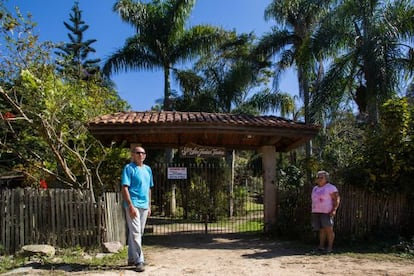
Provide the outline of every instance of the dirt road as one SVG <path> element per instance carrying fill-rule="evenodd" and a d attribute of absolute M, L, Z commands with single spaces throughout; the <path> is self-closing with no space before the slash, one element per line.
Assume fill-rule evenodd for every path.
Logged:
<path fill-rule="evenodd" d="M 255 237 L 202 237 L 170 236 L 160 242 L 144 239 L 147 266 L 145 272 L 141 273 L 134 272 L 132 267 L 115 264 L 97 271 L 81 271 L 61 272 L 57 275 L 155 275 L 159 276 L 166 275 L 170 276 L 179 275 L 279 275 L 283 276 L 298 275 L 387 275 L 391 276 L 402 275 L 414 275 L 414 260 L 404 259 L 390 255 L 367 253 L 346 252 L 343 250 L 331 255 L 315 255 L 309 254 L 309 250 L 290 242 L 266 240 Z M 52 274 L 51 271 L 32 270 L 29 274 Z M 58 268 L 53 272 L 59 272 Z"/>

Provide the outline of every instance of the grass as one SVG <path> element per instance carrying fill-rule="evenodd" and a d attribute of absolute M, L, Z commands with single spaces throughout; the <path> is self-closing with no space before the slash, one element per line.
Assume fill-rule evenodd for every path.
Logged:
<path fill-rule="evenodd" d="M 3 255 L 5 256 L 0 256 L 0 274 L 30 264 L 52 272 L 59 267 L 66 266 L 71 266 L 72 271 L 96 270 L 112 268 L 118 268 L 126 265 L 127 255 L 127 251 L 126 247 L 118 253 L 104 255 L 103 257 L 99 257 L 100 250 L 96 248 L 88 249 L 77 247 L 74 248 L 58 249 L 54 257 L 45 257 L 37 256 L 27 257 L 17 254 L 13 256 Z"/>
<path fill-rule="evenodd" d="M 259 203 L 256 203 L 251 201 L 247 201 L 245 204 L 245 208 L 247 212 L 256 211 L 263 211 L 264 209 L 264 205 Z"/>

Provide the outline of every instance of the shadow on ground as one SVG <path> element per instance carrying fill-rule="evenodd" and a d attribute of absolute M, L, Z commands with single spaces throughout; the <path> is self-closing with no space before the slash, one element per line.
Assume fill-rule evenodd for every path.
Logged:
<path fill-rule="evenodd" d="M 243 257 L 260 259 L 273 258 L 280 256 L 286 256 L 306 254 L 310 250 L 309 246 L 292 241 L 285 241 L 275 240 L 256 234 L 193 234 L 189 235 L 184 234 L 180 234 L 164 236 L 148 236 L 144 238 L 144 246 L 151 246 L 177 249 L 181 248 L 186 249 L 209 249 L 207 250 L 222 249 L 234 250 L 241 249 L 254 249 L 256 253 L 243 255 Z"/>

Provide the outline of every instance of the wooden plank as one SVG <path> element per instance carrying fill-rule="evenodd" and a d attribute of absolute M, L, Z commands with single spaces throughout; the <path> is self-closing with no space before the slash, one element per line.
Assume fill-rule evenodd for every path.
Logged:
<path fill-rule="evenodd" d="M 88 225 L 89 231 L 88 241 L 89 245 L 95 245 L 100 244 L 100 241 L 96 239 L 98 230 L 96 230 L 100 227 L 97 227 L 96 221 L 95 210 L 95 201 L 93 198 L 92 192 L 90 191 L 89 191 L 88 208 L 88 212 L 89 216 L 88 221 L 89 221 Z"/>
<path fill-rule="evenodd" d="M 25 225 L 24 223 L 25 219 L 24 209 L 25 207 L 25 200 L 24 191 L 23 189 L 19 189 L 18 192 L 18 206 L 19 210 L 18 215 L 18 222 L 15 224 L 18 224 L 18 245 L 17 247 L 20 251 L 20 249 L 25 243 L 25 231 L 24 233 Z"/>
<path fill-rule="evenodd" d="M 65 196 L 67 199 L 67 205 L 66 209 L 67 211 L 68 223 L 66 232 L 68 237 L 67 240 L 71 247 L 77 245 L 76 238 L 77 237 L 76 232 L 76 224 L 75 222 L 77 214 L 75 198 L 74 193 L 75 195 L 75 190 L 68 190 L 66 191 L 65 192 Z"/>
<path fill-rule="evenodd" d="M 104 240 L 105 242 L 109 241 L 110 237 L 109 229 L 111 228 L 109 219 L 107 218 L 109 217 L 108 214 L 110 211 L 109 209 L 108 211 L 108 195 L 105 193 L 104 192 L 102 204 L 103 209 L 104 227 L 103 229 L 104 233 Z"/>
<path fill-rule="evenodd" d="M 112 212 L 110 205 L 110 198 L 109 194 L 107 194 L 105 195 L 104 208 L 105 226 L 105 232 L 106 240 L 104 241 L 111 241 L 112 237 L 112 226 L 113 222 L 112 220 L 112 216 L 111 212 Z"/>
<path fill-rule="evenodd" d="M 62 189 L 59 194 L 60 199 L 58 200 L 61 201 L 61 214 L 64 219 L 63 220 L 61 224 L 60 222 L 60 234 L 62 237 L 61 245 L 65 247 L 69 246 L 68 234 L 67 232 L 69 221 L 68 211 L 69 205 L 67 201 L 67 191 L 66 189 Z"/>
<path fill-rule="evenodd" d="M 100 243 L 103 241 L 102 236 L 102 226 L 103 228 L 102 222 L 103 222 L 102 218 L 102 214 L 101 209 L 102 211 L 101 204 L 101 198 L 98 198 L 98 199 L 95 206 L 96 210 L 96 223 L 97 231 L 98 243 Z"/>
<path fill-rule="evenodd" d="M 36 189 L 38 190 L 40 194 L 39 199 L 41 200 L 42 208 L 42 236 L 41 242 L 44 243 L 48 244 L 49 243 L 50 231 L 50 219 L 49 221 L 50 215 L 49 209 L 50 201 L 49 193 L 47 190 L 41 189 Z"/>
<path fill-rule="evenodd" d="M 41 200 L 39 200 L 39 193 L 36 189 L 36 192 L 34 200 L 34 208 L 36 216 L 36 243 L 41 243 L 42 219 L 42 209 Z"/>
<path fill-rule="evenodd" d="M 13 194 L 11 191 L 8 198 L 7 206 L 6 219 L 6 235 L 5 239 L 6 243 L 6 247 L 12 252 L 14 252 L 12 236 L 11 234 L 13 221 L 12 222 L 13 210 L 12 206 L 13 204 Z"/>
<path fill-rule="evenodd" d="M 37 193 L 36 198 L 38 214 L 38 231 L 37 229 L 38 235 L 38 243 L 44 243 L 45 237 L 45 231 L 47 231 L 45 228 L 45 209 L 45 204 L 43 199 L 42 191 L 37 189 L 36 191 Z"/>
<path fill-rule="evenodd" d="M 53 232 L 53 238 L 54 244 L 55 246 L 59 246 L 60 239 L 59 234 L 59 224 L 61 223 L 60 204 L 59 205 L 58 190 L 60 189 L 49 189 L 49 194 L 51 198 L 51 214 L 53 214 L 53 218 L 51 221 L 51 228 Z"/>
<path fill-rule="evenodd" d="M 25 230 L 25 244 L 31 244 L 31 224 L 30 226 L 31 221 L 30 204 L 30 196 L 31 192 L 30 190 L 26 190 L 25 193 L 25 200 L 24 198 L 25 204 L 25 227 L 24 232 Z"/>
<path fill-rule="evenodd" d="M 1 215 L 3 216 L 0 216 L 0 244 L 4 246 L 4 238 L 3 236 L 4 232 L 4 228 L 3 228 L 5 224 L 4 221 L 5 215 Z M 4 214 L 3 209 L 4 211 L 4 194 L 5 196 L 4 190 L 0 189 L 0 213 L 3 214 Z"/>
<path fill-rule="evenodd" d="M 0 216 L 0 244 L 1 244 L 6 248 L 4 248 L 6 252 L 8 252 L 5 243 L 5 229 L 6 221 L 5 223 L 6 217 L 6 196 L 7 190 L 0 190 L 0 212 L 4 215 Z"/>
<path fill-rule="evenodd" d="M 56 206 L 56 201 L 55 190 L 57 189 L 49 189 L 50 203 L 50 224 L 51 222 L 50 228 L 53 236 L 52 239 L 52 243 L 53 245 L 57 245 L 57 240 L 56 229 L 58 221 Z"/>
<path fill-rule="evenodd" d="M 89 191 L 87 191 L 83 190 L 82 193 L 83 200 L 82 198 L 83 205 L 82 203 L 83 209 L 82 207 L 83 213 L 83 227 L 82 231 L 83 243 L 85 246 L 89 245 L 89 226 L 92 221 L 89 221 L 88 207 L 89 195 Z"/>
<path fill-rule="evenodd" d="M 10 209 L 9 205 L 10 199 L 10 190 L 6 190 L 2 192 L 3 196 L 2 197 L 2 212 L 4 209 L 4 216 L 2 216 L 2 236 L 2 243 L 5 247 L 5 251 L 9 253 L 12 252 L 10 245 L 9 232 L 9 221 Z"/>
<path fill-rule="evenodd" d="M 82 237 L 81 233 L 83 225 L 82 212 L 82 206 L 81 202 L 83 201 L 82 196 L 82 195 L 78 190 L 75 194 L 76 206 L 77 217 L 76 218 L 76 225 L 77 223 L 76 231 L 75 236 L 76 234 L 76 243 L 80 245 L 81 243 L 82 245 Z"/>
<path fill-rule="evenodd" d="M 83 204 L 78 204 L 78 208 L 79 214 L 78 218 L 79 226 L 77 230 L 77 234 L 79 239 L 79 244 L 84 244 L 84 239 L 82 233 L 82 232 L 84 228 L 83 212 Z M 78 197 L 79 202 L 82 202 L 83 201 L 83 197 L 82 193 L 78 192 L 77 195 L 77 199 Z"/>
<path fill-rule="evenodd" d="M 11 233 L 12 245 L 13 251 L 17 251 L 19 248 L 18 249 L 19 241 L 19 229 L 18 224 L 19 204 L 19 191 L 15 190 L 13 194 L 12 201 L 12 209 L 11 211 L 12 215 L 11 219 L 12 217 L 11 223 L 12 223 L 11 227 L 12 227 Z"/>
<path fill-rule="evenodd" d="M 35 230 L 35 215 L 34 208 L 33 191 L 31 188 L 28 192 L 29 196 L 29 210 L 28 210 L 30 217 L 29 225 L 30 239 L 30 244 L 34 244 L 35 242 L 36 235 Z"/>
<path fill-rule="evenodd" d="M 39 210 L 37 208 L 37 195 L 34 194 L 34 190 L 31 190 L 31 201 L 30 205 L 31 211 L 31 218 L 32 216 L 31 222 L 32 228 L 31 232 L 32 238 L 31 244 L 32 242 L 34 244 L 38 242 L 37 236 L 38 234 L 38 214 Z"/>
<path fill-rule="evenodd" d="M 88 223 L 87 219 L 86 210 L 86 204 L 85 200 L 83 200 L 82 209 L 82 213 L 81 211 L 82 217 L 82 240 L 83 244 L 87 244 L 86 233 Z M 85 191 L 82 191 L 82 195 L 84 199 L 85 197 Z"/>

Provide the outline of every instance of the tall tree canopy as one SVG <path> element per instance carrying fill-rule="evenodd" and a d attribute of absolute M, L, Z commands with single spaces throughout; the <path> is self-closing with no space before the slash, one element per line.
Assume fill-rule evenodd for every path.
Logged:
<path fill-rule="evenodd" d="M 170 73 L 174 65 L 180 62 L 185 62 L 190 60 L 202 52 L 210 50 L 216 43 L 220 41 L 224 33 L 221 29 L 206 25 L 200 25 L 194 26 L 188 29 L 186 27 L 191 11 L 195 4 L 195 0 L 155 0 L 145 4 L 143 1 L 121 0 L 115 3 L 113 10 L 119 14 L 123 21 L 131 25 L 136 31 L 135 35 L 127 39 L 125 45 L 120 49 L 111 55 L 106 61 L 103 68 L 103 72 L 107 75 L 123 70 L 147 70 L 162 69 L 164 73 L 164 110 L 171 110 L 172 106 L 170 101 L 171 91 L 171 86 Z"/>
<path fill-rule="evenodd" d="M 275 83 L 277 84 L 281 72 L 293 66 L 296 66 L 299 86 L 299 95 L 303 98 L 305 111 L 304 114 L 306 123 L 310 122 L 308 109 L 309 105 L 311 80 L 315 80 L 316 72 L 314 69 L 317 60 L 314 55 L 310 52 L 310 43 L 311 37 L 317 28 L 320 18 L 325 14 L 330 2 L 329 0 L 282 0 L 284 1 L 273 0 L 265 10 L 265 20 L 274 20 L 276 24 L 269 33 L 264 34 L 257 47 L 256 52 L 263 55 L 269 59 L 278 56 L 275 68 Z"/>
<path fill-rule="evenodd" d="M 379 106 L 397 92 L 405 72 L 410 71 L 409 55 L 412 51 L 412 40 L 414 33 L 413 19 L 414 15 L 414 7 L 412 1 L 408 0 L 385 1 L 375 0 L 345 0 L 337 6 L 325 17 L 317 34 L 315 34 L 313 47 L 322 54 L 329 58 L 330 67 L 314 95 L 313 106 L 323 106 L 327 108 L 342 103 L 345 97 L 350 97 L 355 100 L 360 112 L 369 122 L 376 124 L 379 120 Z"/>

